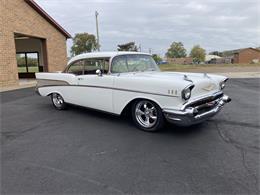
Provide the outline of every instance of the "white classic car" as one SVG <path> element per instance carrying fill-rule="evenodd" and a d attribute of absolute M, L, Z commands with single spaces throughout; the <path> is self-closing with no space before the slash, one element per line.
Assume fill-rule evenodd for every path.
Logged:
<path fill-rule="evenodd" d="M 130 113 L 136 126 L 145 131 L 155 131 L 163 127 L 166 120 L 175 124 L 188 126 L 199 123 L 213 116 L 220 111 L 224 104 L 232 100 L 226 95 L 224 95 L 222 91 L 228 78 L 221 76 L 202 73 L 161 72 L 150 54 L 135 52 L 98 52 L 82 54 L 72 58 L 63 72 L 53 73 L 36 73 L 37 84 L 36 91 L 42 96 L 50 96 L 54 107 L 60 110 L 64 109 L 67 104 L 73 104 L 95 109 L 119 115 L 125 112 Z"/>

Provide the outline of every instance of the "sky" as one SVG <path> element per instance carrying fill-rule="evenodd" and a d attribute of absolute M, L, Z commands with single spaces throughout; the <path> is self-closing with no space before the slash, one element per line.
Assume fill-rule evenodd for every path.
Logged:
<path fill-rule="evenodd" d="M 87 32 L 96 35 L 95 16 L 95 11 L 99 11 L 99 33 L 100 37 L 101 51 L 113 51 L 117 49 L 117 45 L 133 41 L 139 46 L 140 44 L 142 52 L 148 52 L 150 48 L 152 52 L 163 56 L 173 41 L 182 42 L 189 53 L 194 44 L 198 44 L 208 52 L 213 51 L 219 51 L 249 47 L 260 47 L 260 0 L 157 0 L 35 0 L 39 5 L 73 36 L 77 33 Z M 72 44 L 72 40 L 67 40 L 68 54 Z"/>

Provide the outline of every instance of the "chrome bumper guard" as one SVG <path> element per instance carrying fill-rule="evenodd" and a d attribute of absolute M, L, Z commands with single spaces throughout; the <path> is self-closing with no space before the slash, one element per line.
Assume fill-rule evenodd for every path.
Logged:
<path fill-rule="evenodd" d="M 182 110 L 164 109 L 163 110 L 164 115 L 167 120 L 168 121 L 177 125 L 184 126 L 189 126 L 195 124 L 200 123 L 212 117 L 220 111 L 225 104 L 231 101 L 231 97 L 230 99 L 227 95 L 220 94 L 222 95 L 217 94 L 217 99 L 212 100 L 212 96 L 208 98 L 208 101 L 204 102 L 201 105 L 201 99 L 198 100 L 194 102 L 187 104 L 187 106 L 184 106 Z M 196 106 L 189 107 L 189 105 L 194 105 Z M 195 102 L 199 102 L 198 106 Z"/>

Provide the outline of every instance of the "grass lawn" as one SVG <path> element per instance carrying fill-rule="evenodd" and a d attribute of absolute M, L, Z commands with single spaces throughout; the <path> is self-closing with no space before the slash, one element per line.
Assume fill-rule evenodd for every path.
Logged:
<path fill-rule="evenodd" d="M 37 67 L 28 67 L 28 72 L 32 73 L 35 72 L 39 72 L 39 68 Z M 26 67 L 18 67 L 18 72 L 21 73 L 26 73 L 27 72 Z"/>

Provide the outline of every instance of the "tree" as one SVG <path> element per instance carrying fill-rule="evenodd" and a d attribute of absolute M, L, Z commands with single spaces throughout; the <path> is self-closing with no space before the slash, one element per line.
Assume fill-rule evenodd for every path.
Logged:
<path fill-rule="evenodd" d="M 193 62 L 198 63 L 205 61 L 205 57 L 206 53 L 205 49 L 201 48 L 200 45 L 197 45 L 193 46 L 193 47 L 190 53 L 190 57 L 194 58 L 193 59 Z"/>
<path fill-rule="evenodd" d="M 117 50 L 120 51 L 138 51 L 138 49 L 136 45 L 135 46 L 135 42 L 131 42 L 127 43 L 118 45 Z"/>
<path fill-rule="evenodd" d="M 152 55 L 152 56 L 155 62 L 158 63 L 162 61 L 162 59 L 159 55 L 155 54 Z"/>
<path fill-rule="evenodd" d="M 95 35 L 86 33 L 78 33 L 74 36 L 73 41 L 73 46 L 71 48 L 71 52 L 72 56 L 78 55 L 87 52 L 91 52 L 97 50 L 98 46 L 98 44 Z"/>
<path fill-rule="evenodd" d="M 170 47 L 167 52 L 166 55 L 166 57 L 173 58 L 177 58 L 186 57 L 187 53 L 186 55 L 186 48 L 185 50 L 184 46 L 182 42 L 173 42 L 170 46 Z"/>

